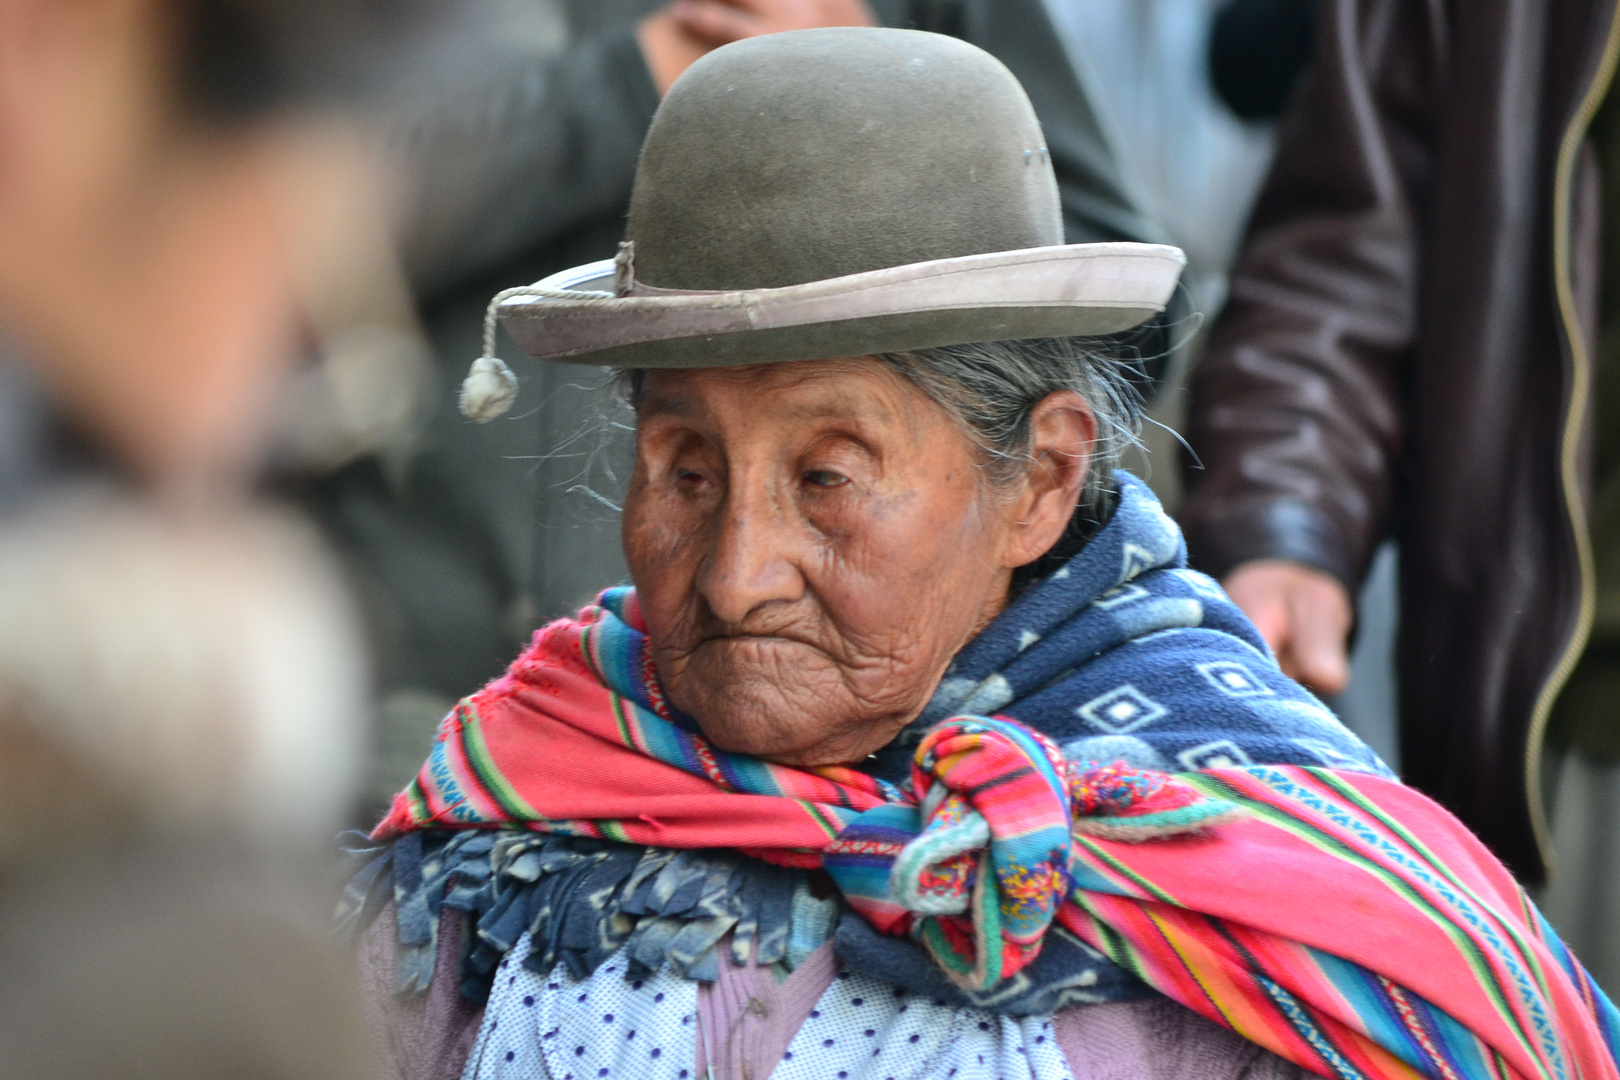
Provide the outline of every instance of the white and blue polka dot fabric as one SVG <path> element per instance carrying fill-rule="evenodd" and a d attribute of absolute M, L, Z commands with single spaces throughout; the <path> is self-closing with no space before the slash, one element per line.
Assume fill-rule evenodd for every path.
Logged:
<path fill-rule="evenodd" d="M 677 974 L 669 964 L 645 979 L 626 979 L 624 954 L 616 955 L 585 980 L 572 980 L 561 964 L 545 978 L 522 966 L 532 944 L 526 933 L 500 964 L 479 1035 L 462 1076 L 469 1080 L 661 1080 L 692 1080 L 695 1070 L 697 983 Z"/>
<path fill-rule="evenodd" d="M 667 967 L 645 978 L 626 978 L 624 957 L 616 956 L 586 980 L 572 980 L 561 966 L 544 978 L 521 966 L 530 944 L 526 934 L 505 960 L 487 1007 L 482 1027 L 462 1077 L 468 1080 L 696 1080 L 698 985 Z M 1049 1017 L 1009 1018 L 920 998 L 867 975 L 842 970 L 829 986 L 771 1074 L 772 1080 L 1074 1080 L 1055 1038 Z"/>
<path fill-rule="evenodd" d="M 957 1008 L 907 993 L 870 976 L 845 971 L 836 978 L 789 1047 L 771 1080 L 1073 1080 L 1067 1062 L 1054 1039 L 1050 1017 L 1008 1018 L 971 1008 Z"/>

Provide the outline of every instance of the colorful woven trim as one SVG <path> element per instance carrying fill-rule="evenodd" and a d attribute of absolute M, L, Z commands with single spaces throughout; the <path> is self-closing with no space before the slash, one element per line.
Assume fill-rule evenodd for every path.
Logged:
<path fill-rule="evenodd" d="M 917 806 L 892 806 L 870 811 L 847 826 L 823 853 L 823 864 L 852 906 L 881 931 L 916 935 L 954 982 L 981 991 L 1015 974 L 1037 956 L 1043 936 L 1074 885 L 1069 868 L 1072 829 L 1133 841 L 1170 837 L 1231 820 L 1238 808 L 1166 775 L 1135 770 L 1121 764 L 1082 767 L 1066 761 L 1051 740 L 1007 718 L 959 718 L 935 726 L 917 749 L 912 775 Z"/>

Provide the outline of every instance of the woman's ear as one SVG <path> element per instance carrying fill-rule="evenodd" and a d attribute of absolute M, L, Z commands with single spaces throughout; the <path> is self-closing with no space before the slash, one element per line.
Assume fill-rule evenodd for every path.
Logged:
<path fill-rule="evenodd" d="M 1036 404 L 1030 415 L 1030 461 L 1022 489 L 1009 507 L 1012 521 L 1002 565 L 1010 569 L 1032 563 L 1057 543 L 1072 517 L 1089 471 L 1098 428 L 1096 416 L 1088 402 L 1077 391 L 1065 390 L 1052 393 Z"/>

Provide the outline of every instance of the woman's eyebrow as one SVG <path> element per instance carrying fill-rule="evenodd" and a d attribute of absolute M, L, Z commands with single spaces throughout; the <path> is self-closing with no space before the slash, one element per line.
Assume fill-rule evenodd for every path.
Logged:
<path fill-rule="evenodd" d="M 864 426 L 889 418 L 889 410 L 882 408 L 866 396 L 841 394 L 826 398 L 791 404 L 785 408 L 786 415 L 793 419 L 827 419 L 844 420 Z"/>

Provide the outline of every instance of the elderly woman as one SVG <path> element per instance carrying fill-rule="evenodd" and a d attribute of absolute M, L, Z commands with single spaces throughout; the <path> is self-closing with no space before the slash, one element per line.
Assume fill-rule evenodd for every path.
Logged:
<path fill-rule="evenodd" d="M 1175 250 L 1124 244 L 1064 246 L 1048 153 L 1021 88 L 991 57 L 952 39 L 905 31 L 829 29 L 757 39 L 718 50 L 675 84 L 647 137 L 620 259 L 502 295 L 499 309 L 519 342 L 541 358 L 621 367 L 638 428 L 622 536 L 634 584 L 541 631 L 504 677 L 464 700 L 443 723 L 432 756 L 375 832 L 348 901 L 384 1033 L 384 1072 L 405 1077 L 696 1078 L 1479 1077 L 1616 1075 L 1611 1043 L 1620 1020 L 1489 854 L 1441 809 L 1404 787 L 1307 692 L 1283 677 L 1256 632 L 1210 580 L 1184 569 L 1181 538 L 1144 485 L 1114 468 L 1140 417 L 1133 365 L 1100 343 L 1161 310 L 1180 270 Z M 489 356 L 470 375 L 463 406 L 487 416 L 511 400 L 510 373 Z"/>

